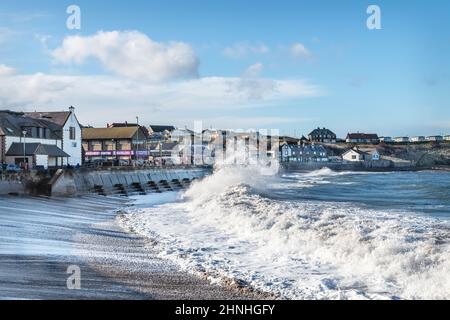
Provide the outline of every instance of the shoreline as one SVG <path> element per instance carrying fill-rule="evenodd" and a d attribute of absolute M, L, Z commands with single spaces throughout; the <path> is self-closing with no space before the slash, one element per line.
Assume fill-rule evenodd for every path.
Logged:
<path fill-rule="evenodd" d="M 213 285 L 209 281 L 180 270 L 175 264 L 157 257 L 151 241 L 137 235 L 128 233 L 117 224 L 118 209 L 131 204 L 129 199 L 92 196 L 73 198 L 26 197 L 0 197 L 0 299 L 56 299 L 107 300 L 111 299 L 188 300 L 243 300 L 264 298 L 256 293 L 243 291 L 232 287 Z M 70 275 L 66 272 L 69 265 L 78 265 L 81 270 L 81 290 L 69 290 L 66 286 L 67 279 Z"/>

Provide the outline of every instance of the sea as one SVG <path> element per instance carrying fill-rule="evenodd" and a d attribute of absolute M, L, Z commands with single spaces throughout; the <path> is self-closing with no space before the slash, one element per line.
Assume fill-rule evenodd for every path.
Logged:
<path fill-rule="evenodd" d="M 134 197 L 134 206 L 128 208 L 128 213 L 117 218 L 123 227 L 150 239 L 162 258 L 175 262 L 182 270 L 205 277 L 214 283 L 225 285 L 231 284 L 269 294 L 278 299 L 312 299 L 340 300 L 387 299 L 391 300 L 414 299 L 450 299 L 450 172 L 431 171 L 415 172 L 336 172 L 326 168 L 311 172 L 287 172 L 260 166 L 226 166 L 218 167 L 214 173 L 183 191 Z"/>

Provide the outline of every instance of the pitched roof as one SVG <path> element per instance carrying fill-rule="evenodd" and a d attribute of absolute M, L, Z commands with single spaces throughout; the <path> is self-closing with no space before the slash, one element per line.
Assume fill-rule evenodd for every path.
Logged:
<path fill-rule="evenodd" d="M 22 136 L 22 132 L 23 128 L 35 127 L 38 128 L 46 128 L 50 129 L 52 139 L 57 138 L 61 138 L 62 131 L 62 127 L 54 123 L 47 120 L 41 119 L 36 119 L 32 117 L 27 116 L 25 113 L 15 112 L 7 110 L 0 111 L 0 134 L 8 136 Z"/>
<path fill-rule="evenodd" d="M 68 154 L 55 145 L 50 145 L 38 143 L 25 143 L 25 156 L 40 155 L 47 155 L 53 157 L 71 157 Z M 13 143 L 6 153 L 6 156 L 23 156 L 24 152 L 24 143 Z"/>
<path fill-rule="evenodd" d="M 62 127 L 64 126 L 71 113 L 70 111 L 62 111 L 60 112 L 25 112 L 24 114 L 29 117 L 36 119 L 45 120 L 56 124 Z"/>
<path fill-rule="evenodd" d="M 175 128 L 174 126 L 162 125 L 150 125 L 149 127 L 152 131 L 152 132 L 156 133 L 160 133 L 165 131 L 169 131 L 170 132 L 175 130 Z"/>
<path fill-rule="evenodd" d="M 357 133 L 348 133 L 347 138 L 348 139 L 367 139 L 371 140 L 376 139 L 374 140 L 379 139 L 378 135 L 377 134 L 373 134 Z"/>
<path fill-rule="evenodd" d="M 131 139 L 135 135 L 139 128 L 140 127 L 114 127 L 110 128 L 83 128 L 82 133 L 82 140 L 93 140 L 98 139 L 102 140 L 111 139 Z"/>
<path fill-rule="evenodd" d="M 335 136 L 335 132 L 334 134 L 331 130 L 324 128 L 318 128 L 314 130 L 308 135 L 312 136 L 316 136 L 320 135 L 324 136 L 329 135 Z"/>

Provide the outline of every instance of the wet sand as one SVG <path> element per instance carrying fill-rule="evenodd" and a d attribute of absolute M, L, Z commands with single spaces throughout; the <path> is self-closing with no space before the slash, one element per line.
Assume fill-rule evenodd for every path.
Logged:
<path fill-rule="evenodd" d="M 116 223 L 116 210 L 129 204 L 126 199 L 93 196 L 80 198 L 10 197 L 0 197 L 0 299 L 156 299 L 160 300 L 195 299 L 256 299 L 258 295 L 238 291 L 232 288 L 215 286 L 205 280 L 181 271 L 171 262 L 158 258 L 151 242 L 122 230 Z M 81 290 L 68 290 L 66 283 L 68 277 L 67 268 L 72 265 L 79 266 L 81 271 Z"/>

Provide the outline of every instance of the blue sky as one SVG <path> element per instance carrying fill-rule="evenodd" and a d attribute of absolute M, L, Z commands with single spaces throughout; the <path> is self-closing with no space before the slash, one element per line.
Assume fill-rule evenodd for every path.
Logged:
<path fill-rule="evenodd" d="M 111 121 L 133 120 L 137 114 L 147 123 L 173 123 L 179 126 L 192 126 L 194 120 L 203 120 L 205 126 L 232 128 L 279 128 L 284 133 L 294 135 L 306 134 L 317 126 L 327 126 L 342 136 L 350 131 L 375 132 L 381 135 L 407 135 L 450 134 L 450 5 L 447 1 L 329 1 L 53 1 L 3 0 L 0 4 L 0 67 L 0 109 L 60 109 L 75 105 L 82 123 L 102 126 Z M 81 30 L 67 30 L 66 25 L 66 9 L 71 3 L 81 7 Z M 381 7 L 382 30 L 369 30 L 366 26 L 367 8 L 371 3 Z M 131 43 L 133 52 L 120 49 Z"/>

